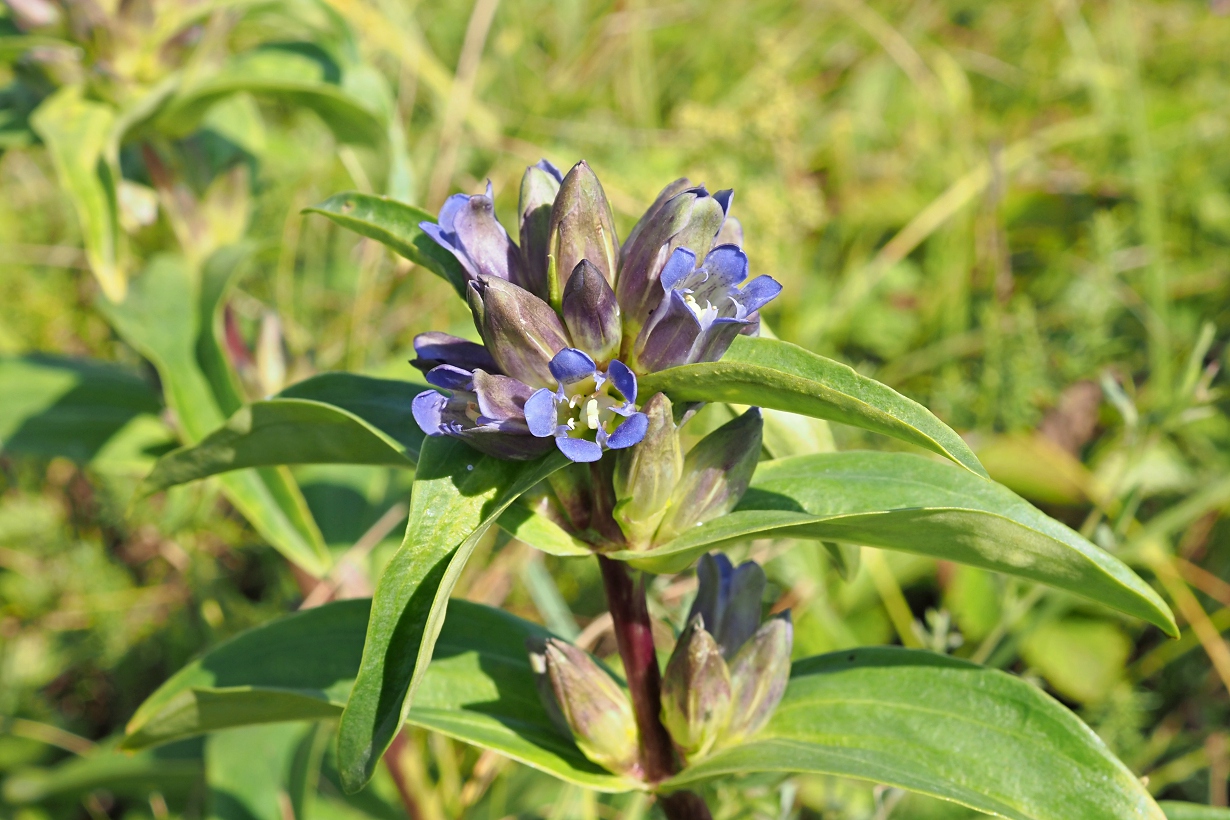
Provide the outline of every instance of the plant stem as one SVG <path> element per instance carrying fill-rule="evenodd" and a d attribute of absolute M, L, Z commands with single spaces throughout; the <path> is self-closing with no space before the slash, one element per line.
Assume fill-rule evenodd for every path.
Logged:
<path fill-rule="evenodd" d="M 652 637 L 652 627 L 648 612 L 643 575 L 634 580 L 626 565 L 599 555 L 598 560 L 601 568 L 615 635 L 632 701 L 639 736 L 641 760 L 646 780 L 656 784 L 677 771 L 671 739 L 660 719 L 661 677 Z M 710 820 L 711 816 L 704 802 L 698 795 L 687 791 L 659 797 L 660 804 L 669 820 Z"/>

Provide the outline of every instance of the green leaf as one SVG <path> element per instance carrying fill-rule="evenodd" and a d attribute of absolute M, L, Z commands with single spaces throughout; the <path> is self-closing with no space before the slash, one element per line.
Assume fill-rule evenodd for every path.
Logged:
<path fill-rule="evenodd" d="M 341 713 L 359 666 L 371 602 L 351 599 L 304 611 L 249 631 L 223 643 L 174 675 L 139 708 L 129 724 L 125 748 L 138 749 L 188 736 L 260 723 L 334 718 Z M 571 782 L 606 791 L 623 791 L 637 786 L 601 770 L 583 756 L 571 740 L 556 730 L 539 701 L 524 645 L 526 637 L 547 635 L 543 628 L 493 608 L 456 599 L 452 604 L 407 721 L 500 753 Z"/>
<path fill-rule="evenodd" d="M 545 553 L 563 557 L 582 557 L 594 555 L 592 547 L 576 538 L 561 527 L 546 517 L 537 513 L 520 503 L 514 503 L 501 515 L 497 522 L 500 528 L 513 537 Z"/>
<path fill-rule="evenodd" d="M 104 154 L 115 117 L 114 111 L 107 105 L 83 99 L 79 86 L 65 86 L 43 102 L 31 117 L 31 125 L 47 147 L 61 187 L 68 194 L 80 223 L 88 262 L 106 297 L 113 302 L 123 301 L 127 288 L 127 275 L 124 264 L 123 235 L 119 226 L 116 189 L 119 181 L 119 169 L 104 160 Z"/>
<path fill-rule="evenodd" d="M 316 213 L 327 217 L 338 224 L 369 238 L 379 241 L 401 256 L 428 269 L 450 283 L 460 296 L 465 297 L 466 275 L 460 264 L 452 254 L 442 248 L 418 227 L 422 221 L 435 222 L 434 216 L 416 207 L 385 197 L 352 192 L 338 194 L 313 207 L 305 209 L 303 213 Z"/>
<path fill-rule="evenodd" d="M 277 398 L 242 407 L 222 426 L 195 445 L 181 448 L 161 458 L 142 486 L 145 495 L 179 484 L 246 467 L 300 464 L 362 464 L 413 468 L 424 437 L 411 415 L 412 398 L 427 387 L 413 383 L 379 379 L 344 373 L 329 373 L 299 383 Z"/>
<path fill-rule="evenodd" d="M 533 462 L 513 462 L 482 456 L 457 439 L 429 436 L 424 442 L 414 482 L 405 540 L 378 581 L 358 677 L 339 726 L 338 770 L 346 789 L 354 792 L 364 785 L 406 716 L 425 673 L 444 619 L 453 586 L 479 539 L 516 498 L 567 463 L 556 451 Z"/>
<path fill-rule="evenodd" d="M 685 365 L 646 375 L 640 381 L 640 394 L 646 397 L 664 391 L 674 402 L 724 402 L 752 405 L 840 422 L 878 432 L 938 453 L 982 477 L 987 474 L 963 439 L 921 405 L 878 382 L 860 375 L 848 366 L 823 357 L 792 344 L 771 339 L 739 336 L 720 362 Z"/>
<path fill-rule="evenodd" d="M 4 780 L 2 792 L 4 802 L 18 805 L 51 801 L 76 800 L 101 788 L 123 797 L 145 798 L 150 792 L 157 791 L 169 797 L 183 797 L 200 782 L 203 772 L 200 741 L 193 739 L 142 752 L 135 755 L 120 751 L 110 746 L 103 746 L 87 756 L 70 759 L 53 767 L 18 770 Z"/>
<path fill-rule="evenodd" d="M 157 117 L 156 125 L 159 130 L 174 135 L 186 135 L 196 128 L 213 104 L 233 94 L 246 93 L 314 111 L 341 142 L 378 146 L 384 141 L 386 129 L 381 115 L 337 85 L 325 81 L 320 66 L 315 60 L 286 50 L 267 48 L 232 56 L 218 71 L 203 72 L 206 79 L 185 89 L 165 106 Z"/>
<path fill-rule="evenodd" d="M 205 770 L 208 789 L 208 820 L 286 820 L 286 807 L 295 805 L 291 793 L 292 773 L 302 745 L 311 742 L 315 727 L 296 723 L 282 723 L 240 727 L 208 735 L 205 742 Z M 295 817 L 303 816 L 301 812 L 293 812 Z"/>
<path fill-rule="evenodd" d="M 1167 820 L 1230 820 L 1230 809 L 1175 801 L 1161 801 L 1158 805 L 1162 808 Z"/>
<path fill-rule="evenodd" d="M 84 464 L 107 457 L 112 441 L 139 426 L 157 430 L 162 434 L 145 443 L 154 446 L 172 444 L 171 436 L 157 417 L 162 408 L 161 398 L 149 383 L 135 370 L 106 362 L 41 355 L 0 358 L 0 444 L 0 452 L 48 457 L 62 456 Z"/>
<path fill-rule="evenodd" d="M 223 418 L 212 386 L 197 359 L 199 316 L 198 284 L 181 258 L 163 254 L 154 258 L 134 284 L 123 304 L 100 302 L 98 307 L 122 336 L 154 364 L 161 378 L 167 403 L 175 413 L 183 437 L 190 443 L 198 441 L 222 424 Z M 241 471 L 218 476 L 227 498 L 274 548 L 311 574 L 319 576 L 328 568 L 331 558 L 297 486 L 285 468 L 263 468 L 258 471 Z"/>
<path fill-rule="evenodd" d="M 715 753 L 667 782 L 667 788 L 685 788 L 714 777 L 753 772 L 805 772 L 859 778 L 926 794 L 1015 820 L 1162 820 L 1162 813 L 1138 780 L 1074 714 L 1031 684 L 1016 677 L 931 652 L 883 647 L 844 651 L 796 662 L 785 696 L 766 728 L 749 743 Z"/>
<path fill-rule="evenodd" d="M 626 551 L 610 555 L 655 572 L 677 572 L 713 546 L 747 539 L 774 537 L 810 538 L 913 552 L 1015 575 L 1057 587 L 1153 623 L 1171 635 L 1178 635 L 1172 613 L 1158 594 L 1123 563 L 1003 487 L 954 465 L 913 454 L 864 451 L 854 451 L 797 457 L 760 463 L 744 498 L 732 513 L 697 527 L 659 548 L 641 553 Z"/>

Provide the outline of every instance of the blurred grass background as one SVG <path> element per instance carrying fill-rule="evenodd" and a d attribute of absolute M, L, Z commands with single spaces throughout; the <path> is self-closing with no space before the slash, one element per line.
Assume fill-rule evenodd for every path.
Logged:
<path fill-rule="evenodd" d="M 254 397 L 321 370 L 346 369 L 408 379 L 412 336 L 429 328 L 468 332 L 470 315 L 443 282 L 301 209 L 346 188 L 392 194 L 434 211 L 449 193 L 494 184 L 498 214 L 511 226 L 521 171 L 543 155 L 564 168 L 584 157 L 600 175 L 624 232 L 663 185 L 681 174 L 715 188 L 733 187 L 751 264 L 787 287 L 765 317 L 778 336 L 841 359 L 926 405 L 969 438 L 993 476 L 1155 579 L 1185 624 L 1180 641 L 1058 593 L 913 556 L 866 551 L 858 575 L 844 580 L 814 547 L 758 543 L 747 548 L 767 564 L 777 605 L 794 608 L 798 655 L 890 641 L 951 652 L 1029 676 L 1074 708 L 1161 797 L 1227 805 L 1230 653 L 1222 633 L 1230 628 L 1230 432 L 1221 380 L 1230 295 L 1230 6 L 1223 0 L 1002 2 L 873 0 L 684 2 L 289 0 L 276 11 L 220 3 L 173 48 L 125 65 L 121 39 L 84 41 L 86 72 L 151 85 L 162 68 L 184 65 L 220 19 L 232 50 L 256 43 L 313 43 L 312 60 L 381 88 L 389 101 L 389 138 L 373 147 L 341 143 L 316 112 L 243 94 L 216 105 L 196 134 L 148 140 L 213 215 L 210 230 L 251 239 L 259 250 L 227 309 L 243 348 L 285 362 L 285 370 L 248 366 Z M 199 748 L 175 749 L 120 774 L 64 775 L 74 757 L 111 741 L 143 697 L 201 648 L 298 606 L 312 585 L 265 545 L 208 481 L 129 506 L 133 485 L 150 463 L 117 445 L 79 454 L 22 450 L 10 437 L 0 458 L 0 768 L 6 774 L 0 818 L 221 816 L 199 782 Z M 8 61 L 0 76 L 0 368 L 32 352 L 102 359 L 133 369 L 153 398 L 143 412 L 157 444 L 159 403 L 150 371 L 98 313 L 78 220 L 27 117 L 56 84 L 50 64 Z M 637 798 L 600 799 L 440 738 L 411 733 L 400 751 L 423 817 L 640 817 L 648 808 Z M 517 543 L 490 542 L 467 571 L 464 594 L 603 644 L 598 576 L 590 563 L 543 559 Z M 320 467 L 295 471 L 329 546 L 341 556 L 364 535 L 380 544 L 340 576 L 341 594 L 362 594 L 395 543 L 408 478 L 388 470 Z M 832 778 L 760 779 L 715 790 L 719 817 L 958 818 L 968 810 Z M 361 798 L 347 799 L 332 785 L 327 753 L 313 817 L 399 817 L 404 810 L 387 773 Z M 151 219 L 129 202 L 130 240 L 138 262 L 183 241 L 165 200 Z M 70 3 L 65 14 L 150 24 L 158 4 Z M 158 187 L 146 154 L 120 157 L 135 196 Z M 688 578 L 660 580 L 665 619 L 686 610 Z M 2 45 L 24 36 L 23 3 L 10 0 Z M 834 426 L 836 447 L 891 445 Z"/>

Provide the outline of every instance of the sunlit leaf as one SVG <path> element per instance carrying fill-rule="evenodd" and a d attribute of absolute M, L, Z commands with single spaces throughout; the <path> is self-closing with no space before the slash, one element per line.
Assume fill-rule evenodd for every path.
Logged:
<path fill-rule="evenodd" d="M 554 452 L 534 462 L 511 462 L 480 455 L 455 438 L 426 438 L 416 473 L 405 540 L 384 571 L 377 586 L 359 673 L 340 725 L 338 751 L 339 773 L 347 790 L 361 789 L 408 713 L 427 668 L 446 613 L 452 588 L 479 539 L 515 499 L 563 465 L 564 457 Z"/>
<path fill-rule="evenodd" d="M 732 513 L 694 528 L 661 547 L 644 553 L 622 552 L 611 556 L 657 572 L 679 571 L 714 546 L 747 539 L 773 537 L 809 538 L 914 552 L 1019 576 L 1060 588 L 1143 619 L 1176 636 L 1177 630 L 1170 610 L 1158 594 L 1123 563 L 1003 487 L 954 465 L 913 454 L 853 451 L 797 457 L 761 463 L 745 496 Z"/>
<path fill-rule="evenodd" d="M 126 748 L 137 749 L 192 735 L 261 723 L 332 718 L 341 713 L 358 669 L 371 601 L 353 600 L 333 603 L 292 615 L 242 634 L 212 650 L 174 675 L 139 708 L 129 725 Z M 547 635 L 545 629 L 499 610 L 460 600 L 451 602 L 449 615 L 436 642 L 433 656 L 406 721 L 495 751 L 572 782 L 607 791 L 624 791 L 633 785 L 598 768 L 552 725 L 538 698 L 524 645 L 526 637 Z"/>
<path fill-rule="evenodd" d="M 411 401 L 425 386 L 343 373 L 329 373 L 309 379 L 290 388 L 281 397 L 243 407 L 222 426 L 194 445 L 181 448 L 161 458 L 142 486 L 145 493 L 246 467 L 300 464 L 360 464 L 413 468 L 424 437 L 411 415 Z"/>
<path fill-rule="evenodd" d="M 986 472 L 961 437 L 921 405 L 878 382 L 862 376 L 848 366 L 823 357 L 791 344 L 771 339 L 739 336 L 719 362 L 686 365 L 646 375 L 640 381 L 640 391 L 645 397 L 661 391 L 677 402 L 719 401 L 765 407 L 845 423 L 900 439 L 942 455 L 985 478 Z"/>
<path fill-rule="evenodd" d="M 859 778 L 930 795 L 1013 820 L 1160 820 L 1164 817 L 1141 783 L 1076 716 L 1032 684 L 1010 675 L 930 652 L 886 647 L 849 650 L 795 662 L 784 699 L 764 730 L 746 745 L 719 751 L 668 781 L 668 787 L 689 787 L 711 778 L 751 772 L 807 772 Z"/>
<path fill-rule="evenodd" d="M 464 297 L 466 276 L 458 261 L 419 228 L 419 223 L 424 221 L 435 222 L 435 216 L 416 207 L 389 198 L 354 192 L 348 192 L 335 195 L 303 212 L 323 215 L 340 225 L 362 235 L 379 241 L 403 257 L 430 270 L 451 284 L 458 293 Z"/>

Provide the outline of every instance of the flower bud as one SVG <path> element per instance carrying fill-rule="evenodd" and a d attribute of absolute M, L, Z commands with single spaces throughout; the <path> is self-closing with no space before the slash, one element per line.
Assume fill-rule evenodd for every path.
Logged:
<path fill-rule="evenodd" d="M 732 718 L 722 741 L 724 745 L 736 744 L 752 736 L 766 724 L 783 696 L 789 678 L 793 631 L 789 610 L 763 624 L 729 663 L 732 692 Z"/>
<path fill-rule="evenodd" d="M 697 566 L 698 592 L 689 613 L 689 619 L 697 615 L 702 616 L 710 628 L 726 659 L 732 658 L 755 632 L 760 624 L 763 594 L 766 584 L 766 578 L 762 568 L 753 561 L 748 561 L 735 568 L 724 554 L 714 552 L 702 556 Z"/>
<path fill-rule="evenodd" d="M 592 761 L 615 773 L 635 776 L 639 773 L 638 736 L 632 708 L 626 692 L 581 649 L 554 638 L 547 638 L 537 665 L 545 668 L 555 703 L 581 751 Z M 531 651 L 532 666 L 535 652 Z"/>
<path fill-rule="evenodd" d="M 647 214 L 645 227 L 640 226 L 624 248 L 616 289 L 617 297 L 624 314 L 625 338 L 634 338 L 663 298 L 663 291 L 657 284 L 662 269 L 675 249 L 680 247 L 687 248 L 697 261 L 705 258 L 722 226 L 731 192 L 725 190 L 713 196 L 702 186 L 684 190 L 663 203 L 651 217 Z"/>
<path fill-rule="evenodd" d="M 559 171 L 544 158 L 538 163 L 527 168 L 522 180 L 520 191 L 520 233 L 524 287 L 543 300 L 548 299 L 547 270 L 548 244 L 553 203 L 559 190 L 562 177 Z"/>
<path fill-rule="evenodd" d="M 608 282 L 614 281 L 619 259 L 619 248 L 612 211 L 599 181 L 585 161 L 576 164 L 563 179 L 552 209 L 549 234 L 548 291 L 551 305 L 560 307 L 565 281 L 583 259 L 590 261 Z"/>
<path fill-rule="evenodd" d="M 586 258 L 577 264 L 565 286 L 562 301 L 563 317 L 574 346 L 586 352 L 599 364 L 604 364 L 617 355 L 622 337 L 620 311 L 612 288 L 599 269 Z"/>
<path fill-rule="evenodd" d="M 467 293 L 476 326 L 488 350 L 503 373 L 533 387 L 555 386 L 556 380 L 549 368 L 550 361 L 558 352 L 568 346 L 568 338 L 558 316 L 546 303 L 528 291 L 502 279 L 482 277 L 469 285 Z"/>
<path fill-rule="evenodd" d="M 613 484 L 616 501 L 614 516 L 624 534 L 630 549 L 647 549 L 665 513 L 673 491 L 682 473 L 684 460 L 673 415 L 672 404 L 664 394 L 657 393 L 641 409 L 649 419 L 645 437 L 638 445 L 619 452 L 616 457 Z"/>
<path fill-rule="evenodd" d="M 705 629 L 703 616 L 695 616 L 689 622 L 670 657 L 662 681 L 662 721 L 678 748 L 689 761 L 707 754 L 720 738 L 731 718 L 732 695 L 731 680 L 727 665 L 715 640 Z"/>
<path fill-rule="evenodd" d="M 682 478 L 673 492 L 669 508 L 655 536 L 655 543 L 663 544 L 692 527 L 731 512 L 746 490 L 760 455 L 763 423 L 759 409 L 754 407 L 712 432 L 695 445 L 685 458 Z"/>

